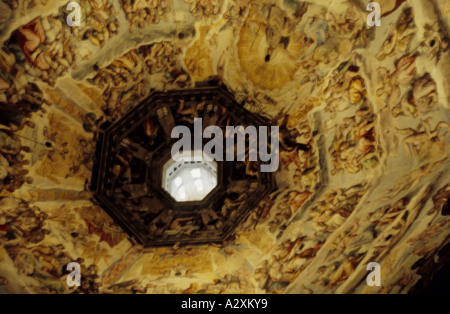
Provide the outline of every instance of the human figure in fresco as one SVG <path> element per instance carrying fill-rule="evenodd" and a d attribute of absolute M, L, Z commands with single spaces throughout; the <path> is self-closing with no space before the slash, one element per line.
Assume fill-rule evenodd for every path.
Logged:
<path fill-rule="evenodd" d="M 442 214 L 444 216 L 449 215 L 450 204 L 449 199 L 450 201 L 450 183 L 449 183 L 439 190 L 437 192 L 432 198 L 434 206 L 430 209 L 427 215 L 431 215 L 435 214 L 436 215 L 435 219 L 438 215 Z M 428 224 L 431 225 L 432 221 Z"/>
<path fill-rule="evenodd" d="M 14 73 L 16 60 L 13 54 L 8 51 L 3 46 L 3 49 L 0 49 L 0 92 L 7 91 L 8 98 L 12 97 L 11 96 L 12 90 L 14 85 L 12 83 L 14 79 L 12 73 Z M 6 94 L 0 101 L 1 102 L 7 102 Z M 17 72 L 16 74 L 16 80 L 18 77 Z"/>
<path fill-rule="evenodd" d="M 0 153 L 5 154 L 14 155 L 18 154 L 22 151 L 29 151 L 29 148 L 21 145 L 20 140 L 18 140 L 14 135 L 8 134 L 10 133 L 5 130 L 1 130 L 3 131 L 0 131 Z"/>
<path fill-rule="evenodd" d="M 270 8 L 270 12 L 268 18 L 268 25 L 266 29 L 266 39 L 269 47 L 267 50 L 267 56 L 270 61 L 270 55 L 279 47 L 287 48 L 289 42 L 289 38 L 294 28 L 294 26 L 290 20 L 286 17 L 286 13 L 279 8 L 275 5 Z"/>
<path fill-rule="evenodd" d="M 41 44 L 46 44 L 46 39 L 44 29 L 41 22 L 39 17 L 22 27 L 17 31 L 16 36 L 17 41 L 19 45 L 23 51 L 27 59 L 35 66 L 39 69 L 45 71 L 50 69 L 50 66 L 47 61 L 45 57 L 49 58 L 46 52 L 42 50 Z"/>
<path fill-rule="evenodd" d="M 4 73 L 0 72 L 0 92 L 3 91 L 8 90 L 10 88 L 10 84 L 5 78 L 2 74 Z"/>
<path fill-rule="evenodd" d="M 4 182 L 2 181 L 8 176 L 9 170 L 9 163 L 4 156 L 0 154 L 0 182 Z"/>
<path fill-rule="evenodd" d="M 408 49 L 412 39 L 415 34 L 417 30 L 414 21 L 414 16 L 412 8 L 406 8 L 403 12 L 399 18 L 395 28 L 392 24 L 387 38 L 380 48 L 377 54 L 377 59 L 381 61 L 392 54 L 396 48 L 401 52 L 406 52 Z"/>
<path fill-rule="evenodd" d="M 431 141 L 437 142 L 445 137 L 450 130 L 450 124 L 442 120 L 433 131 L 430 125 L 431 117 L 422 122 L 416 130 L 410 128 L 402 129 L 396 128 L 397 132 L 403 135 L 408 135 L 402 142 L 408 157 L 408 159 L 411 159 L 413 152 L 417 155 L 419 153 L 422 146 Z M 445 133 L 439 133 L 443 128 Z M 424 131 L 421 131 L 423 127 Z"/>
<path fill-rule="evenodd" d="M 131 183 L 132 179 L 132 177 L 130 165 L 133 158 L 133 157 L 127 149 L 121 149 L 121 150 L 117 156 L 117 158 L 114 166 L 112 170 L 113 175 L 117 178 L 118 182 L 120 185 L 127 184 Z"/>
<path fill-rule="evenodd" d="M 19 8 L 19 4 L 18 0 L 3 0 L 3 2 L 7 4 L 11 9 L 15 10 Z"/>

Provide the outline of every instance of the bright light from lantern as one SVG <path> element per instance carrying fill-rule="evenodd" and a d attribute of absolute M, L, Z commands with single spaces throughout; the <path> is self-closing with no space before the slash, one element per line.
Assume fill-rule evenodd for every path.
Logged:
<path fill-rule="evenodd" d="M 201 176 L 201 170 L 197 168 L 191 170 L 191 174 L 193 178 L 200 178 Z"/>
<path fill-rule="evenodd" d="M 217 163 L 213 161 L 209 161 L 203 160 L 199 161 L 189 157 L 184 157 L 180 160 L 176 161 L 170 160 L 164 165 L 163 172 L 163 187 L 177 202 L 199 201 L 204 199 L 217 185 Z"/>
<path fill-rule="evenodd" d="M 180 177 L 176 177 L 174 181 L 175 185 L 178 187 L 180 187 L 182 184 L 182 179 Z"/>

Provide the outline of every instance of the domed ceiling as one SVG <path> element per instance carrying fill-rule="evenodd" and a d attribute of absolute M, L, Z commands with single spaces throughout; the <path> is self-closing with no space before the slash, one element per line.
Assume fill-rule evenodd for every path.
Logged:
<path fill-rule="evenodd" d="M 68 26 L 67 19 L 71 12 L 66 3 L 54 0 L 2 0 L 0 10 L 0 293 L 397 293 L 420 292 L 430 284 L 436 271 L 450 263 L 450 158 L 450 60 L 449 43 L 450 3 L 445 0 L 379 0 L 382 9 L 381 26 L 368 26 L 366 6 L 370 1 L 222 0 L 80 0 L 80 25 Z M 130 149 L 145 140 L 156 151 L 175 124 L 190 124 L 206 111 L 220 112 L 212 122 L 225 125 L 252 124 L 248 116 L 280 128 L 279 167 L 267 189 L 251 203 L 245 203 L 262 179 L 249 163 L 219 166 L 218 191 L 224 191 L 219 198 L 204 198 L 219 211 L 200 208 L 196 224 L 167 214 L 152 225 L 153 219 L 172 205 L 146 194 L 150 162 L 143 157 L 135 163 Z M 121 141 L 108 176 L 120 184 L 118 192 L 113 184 L 108 195 L 125 203 L 142 206 L 144 213 L 132 219 L 160 237 L 158 245 L 150 245 L 125 228 L 98 197 L 98 168 L 102 163 L 98 148 L 108 127 L 124 121 L 150 96 L 175 94 L 170 101 L 149 106 L 153 116 L 132 125 L 131 141 Z M 240 211 L 244 203 L 251 205 L 222 240 L 192 244 L 184 238 L 220 229 L 225 217 Z M 225 111 L 213 107 L 214 103 L 200 98 L 194 101 L 179 96 L 209 86 L 225 91 L 232 101 Z M 81 287 L 68 287 L 66 265 L 72 262 L 81 264 Z M 382 286 L 367 286 L 368 263 L 380 263 Z M 157 160 L 161 174 L 166 160 Z"/>

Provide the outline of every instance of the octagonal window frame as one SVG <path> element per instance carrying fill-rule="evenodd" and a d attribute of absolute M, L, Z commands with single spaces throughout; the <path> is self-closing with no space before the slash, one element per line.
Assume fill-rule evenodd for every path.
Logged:
<path fill-rule="evenodd" d="M 106 122 L 101 125 L 98 135 L 95 163 L 91 181 L 91 188 L 94 193 L 95 202 L 103 208 L 128 234 L 147 247 L 171 246 L 176 244 L 183 245 L 196 245 L 229 241 L 234 235 L 236 228 L 256 207 L 261 200 L 277 189 L 274 173 L 260 173 L 258 189 L 258 193 L 253 192 L 246 200 L 242 209 L 218 230 L 209 232 L 205 231 L 192 237 L 188 236 L 179 237 L 152 235 L 139 219 L 123 211 L 110 196 L 110 189 L 112 178 L 108 174 L 114 158 L 113 153 L 121 144 L 122 140 L 133 130 L 129 125 L 139 125 L 149 118 L 157 114 L 157 110 L 167 106 L 173 106 L 179 99 L 183 99 L 187 102 L 200 102 L 206 100 L 226 109 L 228 115 L 238 123 L 244 124 L 248 121 L 255 125 L 269 125 L 268 119 L 245 110 L 234 98 L 225 86 L 203 85 L 190 89 L 165 92 L 154 92 L 128 111 L 125 115 L 115 122 Z M 146 178 L 150 196 L 158 198 L 164 207 L 178 213 L 179 216 L 199 215 L 201 210 L 215 207 L 223 201 L 227 194 L 227 190 L 231 185 L 228 179 L 232 172 L 228 166 L 228 162 L 218 162 L 218 174 L 217 185 L 202 201 L 184 202 L 177 202 L 161 187 L 163 164 L 170 158 L 170 149 L 176 141 L 170 139 L 170 129 L 164 129 L 165 137 L 163 144 L 152 150 L 145 162 L 147 166 Z"/>

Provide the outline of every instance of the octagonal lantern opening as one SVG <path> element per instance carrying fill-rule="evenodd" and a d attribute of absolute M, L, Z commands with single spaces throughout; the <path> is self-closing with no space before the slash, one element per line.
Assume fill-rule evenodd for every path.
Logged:
<path fill-rule="evenodd" d="M 203 158 L 202 152 L 196 152 L 195 155 L 193 151 L 185 154 L 177 159 L 171 158 L 164 164 L 162 174 L 162 188 L 177 202 L 184 202 L 201 201 L 217 186 L 218 180 L 218 167 L 217 163 L 209 158 Z"/>

